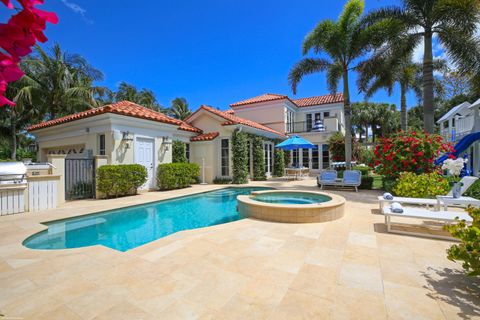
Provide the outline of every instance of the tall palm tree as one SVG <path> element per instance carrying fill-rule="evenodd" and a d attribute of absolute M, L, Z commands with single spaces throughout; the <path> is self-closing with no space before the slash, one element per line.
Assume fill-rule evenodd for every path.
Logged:
<path fill-rule="evenodd" d="M 398 30 L 394 24 L 372 24 L 364 27 L 361 20 L 364 9 L 364 0 L 349 0 L 345 6 L 337 21 L 327 20 L 321 21 L 312 32 L 307 35 L 303 43 L 303 56 L 311 50 L 317 54 L 325 54 L 327 58 L 322 57 L 314 58 L 305 58 L 298 62 L 291 70 L 288 77 L 293 93 L 296 94 L 298 84 L 305 75 L 326 71 L 328 87 L 332 93 L 336 92 L 339 80 L 343 79 L 343 87 L 345 122 L 345 156 L 347 168 L 351 166 L 352 150 L 351 117 L 351 110 L 349 88 L 349 72 L 356 69 L 359 59 L 363 58 L 370 50 L 380 44 L 380 39 L 387 38 Z"/>
<path fill-rule="evenodd" d="M 26 73 L 21 80 L 22 87 L 18 99 L 26 99 L 23 103 L 38 108 L 42 108 L 46 119 L 51 119 L 60 116 L 73 113 L 98 106 L 96 95 L 101 94 L 105 88 L 93 85 L 94 81 L 98 81 L 103 79 L 103 74 L 98 70 L 94 68 L 81 56 L 74 54 L 73 55 L 63 52 L 57 43 L 52 48 L 50 53 L 45 52 L 42 48 L 36 45 L 34 53 L 22 61 L 22 70 Z"/>
<path fill-rule="evenodd" d="M 478 41 L 475 37 L 476 24 L 478 23 L 480 15 L 480 2 L 476 0 L 451 1 L 447 0 L 402 0 L 402 7 L 394 6 L 378 9 L 371 12 L 364 18 L 364 25 L 367 26 L 381 21 L 385 23 L 401 23 L 403 27 L 402 37 L 413 43 L 417 43 L 423 40 L 424 45 L 423 66 L 423 93 L 424 125 L 426 132 L 434 133 L 434 103 L 433 44 L 435 35 L 452 61 L 463 72 L 480 69 L 480 55 Z"/>
<path fill-rule="evenodd" d="M 173 100 L 172 99 L 171 108 L 172 116 L 178 119 L 183 120 L 187 118 L 191 113 L 191 112 L 188 107 L 188 103 L 185 98 L 178 97 Z"/>

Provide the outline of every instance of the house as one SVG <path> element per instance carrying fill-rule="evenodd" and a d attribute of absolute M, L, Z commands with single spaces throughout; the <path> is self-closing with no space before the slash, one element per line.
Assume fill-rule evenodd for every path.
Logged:
<path fill-rule="evenodd" d="M 480 98 L 472 104 L 468 102 L 464 102 L 454 107 L 450 110 L 437 121 L 440 127 L 440 134 L 448 141 L 452 142 L 455 146 L 461 139 L 466 137 L 471 138 L 467 143 L 461 144 L 466 147 L 465 150 L 457 150 L 461 151 L 461 155 L 466 154 L 469 156 L 470 161 L 469 166 L 474 175 L 480 175 L 480 141 L 474 139 L 472 134 L 480 132 Z"/>
<path fill-rule="evenodd" d="M 338 132 L 345 133 L 345 125 L 343 103 L 343 94 L 331 94 L 306 98 L 292 99 L 285 95 L 267 93 L 262 95 L 237 102 L 230 105 L 231 110 L 227 111 L 236 116 L 251 120 L 280 132 L 284 132 L 288 135 L 296 134 L 301 136 L 316 145 L 316 149 L 293 150 L 291 158 L 291 165 L 307 167 L 315 173 L 330 166 L 330 157 L 328 149 L 328 140 L 333 133 Z"/>
<path fill-rule="evenodd" d="M 234 129 L 262 137 L 266 176 L 270 176 L 273 172 L 275 143 L 285 139 L 290 134 L 299 134 L 318 146 L 315 150 L 292 151 L 292 163 L 309 168 L 315 171 L 329 166 L 328 139 L 333 132 L 344 132 L 343 98 L 341 94 L 298 99 L 291 99 L 285 95 L 266 94 L 232 104 L 230 110 L 222 111 L 203 104 L 184 121 L 172 118 L 164 114 L 128 101 L 124 101 L 81 112 L 30 126 L 27 130 L 37 138 L 39 161 L 46 161 L 49 155 L 65 155 L 65 180 L 66 189 L 78 189 L 87 181 L 94 181 L 95 167 L 93 159 L 103 157 L 106 164 L 126 164 L 137 163 L 147 167 L 148 179 L 143 188 L 148 189 L 155 188 L 156 167 L 162 163 L 170 163 L 172 159 L 172 140 L 178 140 L 186 143 L 187 157 L 188 161 L 198 163 L 202 168 L 203 179 L 207 182 L 211 182 L 216 178 L 232 177 L 232 152 L 231 139 Z M 253 172 L 252 155 L 252 146 L 250 146 L 250 171 Z"/>
<path fill-rule="evenodd" d="M 231 136 L 234 130 L 238 128 L 250 133 L 264 137 L 270 151 L 269 156 L 271 166 L 267 166 L 270 173 L 273 163 L 273 141 L 286 139 L 285 134 L 249 120 L 240 118 L 208 106 L 202 106 L 185 121 L 181 121 L 131 102 L 123 101 L 29 126 L 27 130 L 37 138 L 39 161 L 46 161 L 49 155 L 65 155 L 65 180 L 66 189 L 72 188 L 94 179 L 93 159 L 98 156 L 106 158 L 106 164 L 126 164 L 137 163 L 146 167 L 148 172 L 148 181 L 142 188 L 149 189 L 155 188 L 155 177 L 158 164 L 172 162 L 172 140 L 185 141 L 187 148 L 187 157 L 191 162 L 195 162 L 204 167 L 206 182 L 212 182 L 215 177 L 230 177 L 232 173 Z"/>

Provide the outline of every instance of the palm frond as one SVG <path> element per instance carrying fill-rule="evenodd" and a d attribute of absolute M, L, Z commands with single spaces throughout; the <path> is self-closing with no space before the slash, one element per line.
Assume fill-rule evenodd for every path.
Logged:
<path fill-rule="evenodd" d="M 293 93 L 296 94 L 298 84 L 304 76 L 315 73 L 324 71 L 332 64 L 328 60 L 320 58 L 305 58 L 296 63 L 290 71 L 288 78 L 289 83 L 291 87 Z"/>

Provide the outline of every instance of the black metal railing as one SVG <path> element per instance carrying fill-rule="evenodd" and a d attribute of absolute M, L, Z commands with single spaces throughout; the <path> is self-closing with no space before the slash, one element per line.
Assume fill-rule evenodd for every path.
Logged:
<path fill-rule="evenodd" d="M 95 197 L 95 159 L 65 159 L 65 198 L 68 200 L 91 198 Z"/>
<path fill-rule="evenodd" d="M 316 128 L 314 122 L 310 121 L 295 122 L 290 124 L 291 125 L 287 124 L 286 129 L 287 127 L 287 133 L 298 133 L 311 132 L 326 133 L 330 132 L 339 131 L 338 124 L 336 121 L 336 125 L 332 125 L 335 121 L 328 121 L 329 119 L 332 120 L 337 118 L 326 118 L 326 121 L 323 122 L 324 130 L 320 130 Z"/>

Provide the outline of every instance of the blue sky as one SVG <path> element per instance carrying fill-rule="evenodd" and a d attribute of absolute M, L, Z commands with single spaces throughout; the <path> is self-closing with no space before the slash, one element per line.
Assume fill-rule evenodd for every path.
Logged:
<path fill-rule="evenodd" d="M 189 101 L 191 110 L 204 103 L 224 109 L 231 103 L 267 92 L 292 95 L 286 78 L 292 65 L 301 58 L 301 44 L 304 37 L 320 20 L 337 17 L 343 7 L 344 1 L 293 1 L 253 0 L 235 1 L 217 0 L 195 1 L 191 0 L 163 1 L 89 0 L 45 0 L 44 9 L 57 12 L 60 20 L 59 25 L 49 25 L 46 33 L 49 39 L 45 47 L 58 42 L 65 51 L 82 54 L 94 66 L 104 72 L 106 80 L 98 84 L 114 88 L 122 81 L 153 90 L 161 104 L 168 106 L 175 97 L 184 97 Z M 297 97 L 327 94 L 324 74 L 306 77 L 299 86 Z M 379 92 L 370 100 L 398 103 L 398 94 L 388 98 L 385 92 Z M 366 9 L 398 3 L 394 1 L 366 0 Z M 352 101 L 362 101 L 364 96 L 357 94 L 354 75 L 350 81 Z M 411 94 L 408 100 L 409 106 L 416 104 L 416 98 Z M 3 22 L 5 18 L 4 11 L 0 16 Z"/>

